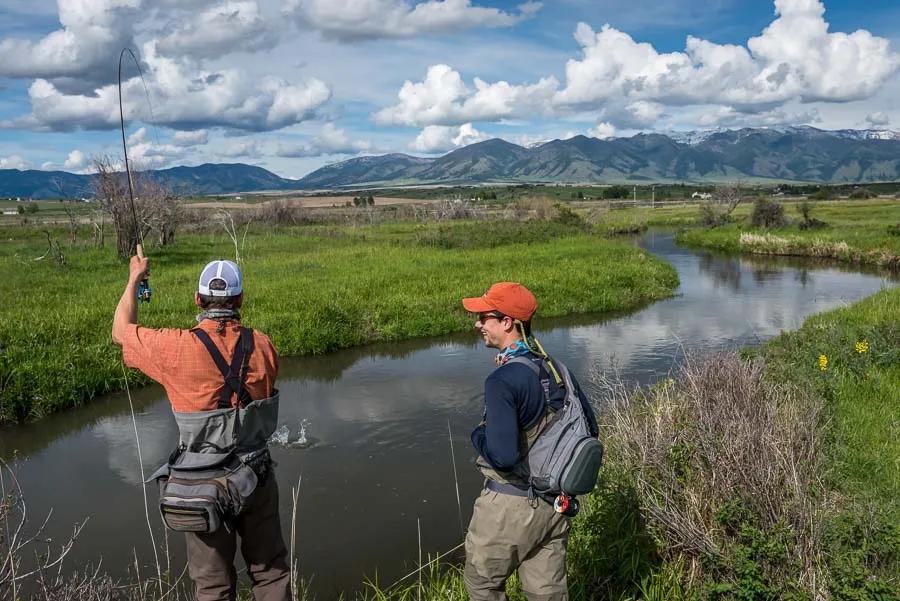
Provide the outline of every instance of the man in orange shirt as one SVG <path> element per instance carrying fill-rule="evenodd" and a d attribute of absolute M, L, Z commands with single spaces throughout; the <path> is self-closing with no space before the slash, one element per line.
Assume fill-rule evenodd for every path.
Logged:
<path fill-rule="evenodd" d="M 195 303 L 201 309 L 195 329 L 151 329 L 137 324 L 137 292 L 139 282 L 147 277 L 149 264 L 145 257 L 131 257 L 127 284 L 116 309 L 112 331 L 113 342 L 122 347 L 124 361 L 130 367 L 140 370 L 165 388 L 180 430 L 181 449 L 202 451 L 204 443 L 216 448 L 220 440 L 198 440 L 194 431 L 183 428 L 183 423 L 202 421 L 206 415 L 219 420 L 224 413 L 234 413 L 252 404 L 254 415 L 264 414 L 265 424 L 243 437 L 236 435 L 233 451 L 264 458 L 255 464 L 259 482 L 238 516 L 213 532 L 186 532 L 189 570 L 195 585 L 195 598 L 201 601 L 234 601 L 236 593 L 236 572 L 233 564 L 239 535 L 242 552 L 257 601 L 286 601 L 290 599 L 290 577 L 278 510 L 278 489 L 265 444 L 277 420 L 278 393 L 274 386 L 278 368 L 276 351 L 267 335 L 241 327 L 239 311 L 243 301 L 241 272 L 237 265 L 229 261 L 212 261 L 201 272 Z M 227 365 L 236 355 L 241 369 L 228 369 Z"/>

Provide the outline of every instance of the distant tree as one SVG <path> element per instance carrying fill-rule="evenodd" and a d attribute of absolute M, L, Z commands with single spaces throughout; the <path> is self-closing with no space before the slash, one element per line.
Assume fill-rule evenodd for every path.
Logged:
<path fill-rule="evenodd" d="M 366 204 L 369 206 L 373 206 L 375 205 L 375 201 L 374 197 L 370 192 L 366 198 Z"/>
<path fill-rule="evenodd" d="M 742 182 L 738 181 L 725 185 L 717 186 L 712 193 L 712 197 L 708 200 L 704 200 L 700 205 L 700 220 L 703 225 L 714 227 L 728 222 L 732 219 L 731 215 L 743 198 Z"/>
<path fill-rule="evenodd" d="M 613 185 L 603 191 L 603 199 L 615 199 L 628 198 L 631 192 L 630 189 L 625 186 L 619 185 Z"/>
<path fill-rule="evenodd" d="M 785 224 L 784 207 L 776 201 L 771 200 L 768 196 L 761 195 L 754 201 L 754 205 L 751 217 L 751 223 L 755 226 L 768 228 L 775 227 L 780 227 Z"/>
<path fill-rule="evenodd" d="M 855 188 L 849 195 L 849 199 L 868 199 L 876 197 L 876 194 L 870 190 L 866 188 Z"/>
<path fill-rule="evenodd" d="M 820 187 L 817 191 L 807 196 L 811 199 L 818 200 L 830 200 L 833 196 L 831 190 L 827 187 Z"/>
<path fill-rule="evenodd" d="M 152 233 L 157 233 L 160 245 L 174 244 L 176 227 L 184 220 L 183 204 L 180 198 L 173 196 L 165 185 L 141 173 L 133 173 L 132 178 L 134 197 L 133 208 L 128 189 L 128 181 L 125 175 L 116 171 L 110 157 L 94 157 L 93 161 L 96 173 L 93 179 L 94 194 L 104 212 L 110 215 L 116 235 L 117 255 L 125 261 L 135 253 L 136 245 Z"/>

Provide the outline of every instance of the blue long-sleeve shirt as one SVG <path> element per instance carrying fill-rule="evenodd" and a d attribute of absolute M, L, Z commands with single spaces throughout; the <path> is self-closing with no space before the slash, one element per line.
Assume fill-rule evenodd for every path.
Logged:
<path fill-rule="evenodd" d="M 473 431 L 471 437 L 473 446 L 492 467 L 501 471 L 510 471 L 520 459 L 520 438 L 526 430 L 536 424 L 544 412 L 544 394 L 540 379 L 527 365 L 514 362 L 499 367 L 492 372 L 485 381 L 485 409 L 484 422 Z M 541 377 L 550 380 L 550 405 L 557 410 L 562 407 L 565 397 L 565 389 L 556 385 L 553 377 L 542 367 Z M 591 434 L 597 437 L 598 429 L 595 415 L 574 376 L 572 380 L 578 397 L 589 423 Z M 524 356 L 541 365 L 539 358 L 529 352 Z"/>

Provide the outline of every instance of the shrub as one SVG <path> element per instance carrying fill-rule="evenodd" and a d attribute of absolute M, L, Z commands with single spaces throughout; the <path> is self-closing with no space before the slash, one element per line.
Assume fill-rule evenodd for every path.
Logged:
<path fill-rule="evenodd" d="M 833 196 L 831 190 L 823 187 L 814 193 L 808 196 L 808 198 L 816 200 L 828 200 L 834 197 Z"/>
<path fill-rule="evenodd" d="M 557 203 L 553 206 L 557 209 L 557 214 L 552 219 L 553 222 L 568 226 L 578 227 L 582 227 L 586 225 L 584 218 L 573 210 L 566 206 L 560 203 Z"/>
<path fill-rule="evenodd" d="M 877 195 L 870 190 L 866 188 L 855 188 L 849 195 L 849 199 L 868 199 L 875 198 Z"/>
<path fill-rule="evenodd" d="M 730 222 L 731 218 L 730 214 L 723 212 L 720 207 L 716 203 L 709 201 L 702 201 L 699 206 L 700 215 L 698 220 L 702 225 L 712 227 L 723 225 Z"/>
<path fill-rule="evenodd" d="M 897 224 L 888 226 L 887 231 L 888 229 L 888 234 L 894 236 L 900 236 L 900 223 Z"/>
<path fill-rule="evenodd" d="M 751 217 L 751 222 L 754 226 L 770 228 L 783 226 L 785 222 L 784 207 L 779 203 L 761 195 L 754 201 L 754 205 Z"/>
<path fill-rule="evenodd" d="M 604 190 L 602 195 L 603 199 L 617 199 L 628 198 L 631 194 L 631 190 L 625 186 L 619 185 L 614 185 Z"/>
<path fill-rule="evenodd" d="M 635 390 L 596 371 L 591 379 L 600 401 L 604 440 L 621 468 L 632 476 L 648 528 L 659 542 L 661 559 L 670 562 L 685 560 L 695 567 L 694 583 L 702 582 L 708 597 L 744 599 L 809 597 L 821 599 L 824 577 L 818 554 L 823 515 L 815 501 L 824 495 L 819 475 L 824 467 L 822 401 L 799 388 L 769 381 L 761 361 L 744 361 L 734 352 L 703 359 L 687 358 L 679 372 L 648 390 Z"/>
<path fill-rule="evenodd" d="M 263 203 L 258 206 L 255 212 L 255 218 L 268 224 L 273 225 L 295 225 L 301 223 L 305 220 L 306 211 L 298 202 L 296 204 L 284 199 L 280 199 Z"/>

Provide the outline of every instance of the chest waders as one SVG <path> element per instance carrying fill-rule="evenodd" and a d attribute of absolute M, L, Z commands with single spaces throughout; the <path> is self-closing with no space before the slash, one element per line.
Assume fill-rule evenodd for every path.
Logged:
<path fill-rule="evenodd" d="M 536 424 L 522 431 L 520 438 L 520 461 L 508 472 L 501 472 L 491 467 L 481 455 L 475 463 L 487 479 L 487 488 L 496 492 L 532 498 L 539 497 L 553 504 L 558 495 L 572 497 L 590 492 L 595 486 L 602 461 L 603 447 L 599 440 L 591 435 L 589 423 L 567 368 L 560 363 L 553 376 L 560 374 L 566 393 L 562 407 L 556 410 L 550 404 L 550 380 L 542 377 L 542 370 L 536 363 L 524 356 L 511 358 L 505 365 L 520 363 L 529 367 L 542 382 L 545 410 Z M 541 358 L 542 364 L 548 360 Z"/>
<path fill-rule="evenodd" d="M 191 331 L 204 344 L 223 377 L 225 384 L 215 410 L 195 412 L 173 412 L 179 432 L 179 444 L 166 463 L 154 473 L 148 481 L 157 481 L 160 488 L 160 512 L 167 527 L 176 531 L 208 533 L 215 531 L 239 515 L 257 486 L 265 480 L 272 465 L 266 443 L 277 427 L 279 396 L 277 389 L 269 399 L 252 400 L 245 386 L 250 356 L 253 350 L 253 333 L 251 329 L 240 327 L 240 338 L 229 364 L 204 330 L 196 328 Z M 231 407 L 232 395 L 237 395 L 238 406 Z"/>

